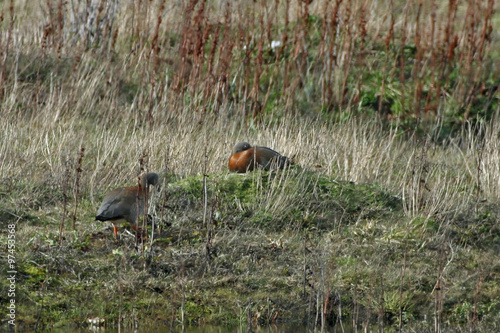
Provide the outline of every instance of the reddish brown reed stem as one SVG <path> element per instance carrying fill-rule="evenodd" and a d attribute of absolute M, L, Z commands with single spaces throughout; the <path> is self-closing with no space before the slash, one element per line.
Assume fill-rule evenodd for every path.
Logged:
<path fill-rule="evenodd" d="M 5 81 L 6 63 L 8 54 L 6 51 L 8 48 L 8 44 L 10 44 L 10 42 L 4 47 L 2 44 L 2 34 L 0 34 L 0 59 L 4 59 L 0 67 L 0 99 L 3 99 L 4 94 L 5 90 L 5 85 L 4 87 Z M 0 14 L 0 26 L 2 26 L 4 21 L 4 17 L 3 10 Z"/>
<path fill-rule="evenodd" d="M 152 112 L 154 105 L 153 101 L 156 90 L 156 81 L 158 68 L 159 58 L 159 47 L 158 43 L 160 27 L 162 22 L 162 13 L 165 7 L 165 0 L 163 0 L 160 5 L 158 12 L 157 21 L 153 35 L 149 55 L 149 63 L 152 64 L 152 71 L 150 85 L 151 83 L 149 98 L 148 117 L 147 115 L 148 123 L 151 130 L 153 126 L 153 116 Z"/>
<path fill-rule="evenodd" d="M 81 175 L 83 171 L 82 166 L 85 150 L 84 146 L 82 144 L 80 151 L 77 161 L 76 168 L 76 175 L 74 193 L 74 201 L 75 205 L 73 215 L 73 230 L 76 230 L 76 218 L 78 206 L 78 203 L 79 191 Z"/>
<path fill-rule="evenodd" d="M 404 93 L 405 71 L 405 51 L 406 45 L 407 31 L 408 11 L 410 4 L 407 3 L 405 6 L 403 16 L 404 14 L 403 22 L 401 28 L 401 37 L 400 46 L 399 65 L 400 75 L 399 79 L 403 87 L 402 92 Z"/>
<path fill-rule="evenodd" d="M 224 26 L 221 47 L 219 53 L 219 60 L 216 73 L 214 75 L 217 81 L 216 90 L 216 95 L 215 100 L 216 104 L 214 108 L 215 112 L 218 112 L 220 106 L 228 96 L 230 85 L 229 79 L 231 75 L 231 66 L 233 57 L 234 39 L 231 27 L 232 23 L 231 16 L 232 8 L 230 2 L 227 2 L 225 7 Z"/>
<path fill-rule="evenodd" d="M 162 199 L 161 203 L 160 216 L 159 220 L 161 223 L 158 223 L 158 228 L 160 233 L 161 233 L 164 223 L 162 223 L 164 221 L 166 204 L 168 199 L 167 196 L 167 191 L 163 189 L 162 194 Z M 166 184 L 167 179 L 163 178 L 164 177 L 166 177 L 169 169 L 170 151 L 170 146 L 167 146 L 166 152 L 166 156 L 165 167 L 162 176 L 164 184 Z M 152 230 L 151 245 L 151 249 L 153 245 L 153 232 Z"/>
<path fill-rule="evenodd" d="M 348 5 L 345 10 L 345 14 L 344 25 L 346 26 L 344 44 L 342 48 L 344 53 L 345 57 L 343 65 L 343 78 L 341 94 L 340 103 L 342 106 L 345 102 L 347 91 L 348 80 L 350 72 L 351 66 L 351 62 L 353 54 L 353 43 L 354 45 L 352 28 L 350 26 L 351 21 L 352 17 L 352 13 L 351 9 Z"/>
<path fill-rule="evenodd" d="M 481 31 L 481 34 L 478 45 L 478 61 L 481 62 L 484 56 L 485 46 L 487 43 L 491 41 L 491 36 L 493 29 L 492 23 L 491 19 L 494 11 L 494 0 L 488 0 L 488 4 L 486 9 L 484 18 L 483 27 Z"/>
<path fill-rule="evenodd" d="M 59 245 L 63 244 L 62 243 L 62 236 L 67 210 L 67 204 L 68 200 L 67 191 L 69 183 L 70 177 L 70 164 L 69 159 L 67 162 L 66 160 L 66 165 L 64 174 L 63 179 L 62 186 L 63 204 L 63 208 L 59 230 Z"/>
<path fill-rule="evenodd" d="M 172 90 L 179 93 L 179 99 L 182 103 L 183 99 L 184 91 L 183 87 L 185 83 L 184 80 L 187 76 L 189 78 L 192 65 L 191 55 L 192 49 L 192 42 L 193 31 L 191 22 L 192 18 L 192 14 L 198 1 L 196 0 L 190 0 L 185 6 L 183 11 L 184 15 L 184 21 L 181 26 L 181 30 L 180 32 L 181 38 L 179 46 L 178 69 L 174 77 L 172 85 Z"/>
<path fill-rule="evenodd" d="M 250 97 L 252 102 L 252 106 L 253 116 L 254 121 L 257 121 L 260 114 L 261 109 L 261 105 L 259 101 L 260 85 L 260 81 L 263 69 L 263 61 L 264 63 L 263 55 L 263 51 L 265 36 L 265 31 L 261 30 L 260 38 L 257 45 L 257 55 L 255 61 L 254 74 L 253 81 L 253 85 L 252 89 L 250 93 Z M 264 22 L 263 13 L 260 13 L 260 26 L 264 26 Z"/>
<path fill-rule="evenodd" d="M 147 225 L 149 202 L 149 185 L 146 181 L 146 187 L 144 190 L 142 187 L 142 177 L 143 173 L 147 170 L 148 158 L 147 153 L 143 153 L 139 160 L 139 171 L 137 175 L 138 188 L 142 188 L 144 204 L 143 208 L 144 208 L 142 219 L 142 224 L 143 225 L 139 226 L 139 219 L 140 217 L 138 212 L 135 224 L 136 234 L 135 241 L 135 245 L 138 250 L 139 248 L 139 240 L 141 246 L 140 248 L 142 252 L 144 249 L 144 233 L 146 229 Z M 139 196 L 141 191 L 136 191 L 136 211 L 139 212 L 140 200 Z"/>
<path fill-rule="evenodd" d="M 3 97 L 5 92 L 5 80 L 7 61 L 9 53 L 10 43 L 12 38 L 12 34 L 14 21 L 14 0 L 10 0 L 9 5 L 9 19 L 10 19 L 5 46 L 2 46 L 2 40 L 0 36 L 0 48 L 3 50 L 0 50 L 0 57 L 3 61 L 0 67 L 0 101 Z M 0 18 L 0 25 L 2 25 L 4 20 L 4 16 L 2 11 Z"/>
<path fill-rule="evenodd" d="M 413 81 L 416 83 L 417 87 L 414 93 L 414 108 L 413 112 L 416 114 L 417 118 L 420 118 L 421 108 L 420 102 L 422 98 L 422 94 L 423 86 L 420 73 L 422 64 L 422 59 L 424 50 L 421 41 L 421 27 L 420 22 L 422 7 L 422 0 L 419 0 L 417 13 L 416 18 L 416 25 L 414 41 L 416 50 L 416 58 L 414 62 L 413 73 Z"/>
<path fill-rule="evenodd" d="M 221 24 L 217 24 L 212 30 L 212 39 L 210 42 L 210 51 L 208 57 L 208 65 L 207 69 L 206 82 L 204 88 L 204 93 L 205 106 L 206 108 L 209 104 L 210 97 L 213 93 L 213 86 L 215 78 L 215 69 L 216 65 L 215 63 L 217 56 L 219 47 L 220 39 L 220 34 Z M 197 66 L 199 70 L 201 67 L 201 63 L 200 66 Z M 211 26 L 206 28 L 213 28 Z M 207 35 L 208 38 L 208 32 Z"/>
<path fill-rule="evenodd" d="M 390 59 L 390 55 L 389 50 L 394 37 L 394 30 L 395 20 L 393 14 L 393 1 L 391 0 L 388 10 L 389 10 L 391 19 L 390 22 L 391 22 L 390 27 L 384 40 L 385 54 L 385 61 L 383 66 L 383 70 L 381 87 L 379 99 L 378 108 L 379 116 L 384 116 L 388 117 L 390 115 L 383 113 L 383 103 L 385 96 L 385 86 L 387 78 L 387 70 Z M 389 111 L 386 112 L 389 113 Z"/>
<path fill-rule="evenodd" d="M 192 96 L 196 95 L 200 86 L 199 82 L 203 66 L 205 51 L 205 44 L 210 34 L 211 26 L 208 22 L 207 13 L 208 9 L 205 0 L 200 2 L 197 10 L 193 13 L 193 17 L 190 23 L 190 32 L 191 30 L 190 42 L 187 46 L 190 57 L 192 63 L 189 80 L 190 91 Z M 215 36 L 216 40 L 219 36 Z M 213 62 L 213 58 L 209 60 Z M 206 100 L 207 96 L 203 99 Z"/>

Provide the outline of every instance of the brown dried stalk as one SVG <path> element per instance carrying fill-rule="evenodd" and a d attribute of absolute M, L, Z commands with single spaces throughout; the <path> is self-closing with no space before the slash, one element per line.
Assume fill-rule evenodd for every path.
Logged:
<path fill-rule="evenodd" d="M 76 175 L 74 193 L 74 201 L 75 205 L 73 215 L 73 230 L 76 230 L 76 216 L 78 207 L 78 203 L 79 191 L 81 175 L 83 171 L 82 166 L 82 164 L 84 156 L 85 149 L 83 145 L 82 145 L 80 149 L 80 152 L 78 157 L 75 172 L 76 170 Z"/>

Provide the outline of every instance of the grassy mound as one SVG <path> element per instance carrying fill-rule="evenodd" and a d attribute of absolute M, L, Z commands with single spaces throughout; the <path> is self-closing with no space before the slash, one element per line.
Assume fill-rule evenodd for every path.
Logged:
<path fill-rule="evenodd" d="M 148 228 L 148 237 L 137 242 L 122 228 L 119 243 L 114 243 L 111 229 L 92 219 L 93 209 L 87 205 L 75 231 L 66 231 L 60 246 L 58 238 L 58 221 L 51 217 L 57 214 L 62 199 L 56 196 L 40 204 L 46 208 L 42 215 L 35 206 L 17 226 L 18 262 L 18 322 L 29 327 L 85 325 L 89 318 L 101 317 L 109 327 L 120 323 L 130 327 L 142 326 L 186 324 L 242 324 L 249 315 L 253 322 L 264 324 L 275 322 L 322 322 L 330 324 L 347 319 L 357 326 L 371 325 L 380 317 L 385 325 L 434 325 L 430 318 L 441 316 L 450 326 L 465 323 L 473 316 L 479 322 L 492 324 L 500 308 L 498 280 L 500 272 L 498 264 L 488 266 L 488 260 L 498 253 L 500 241 L 500 206 L 479 204 L 474 214 L 456 215 L 444 214 L 431 217 L 406 217 L 402 199 L 374 185 L 342 181 L 328 178 L 315 171 L 293 166 L 290 170 L 266 172 L 258 171 L 243 175 L 226 173 L 181 178 L 168 175 L 160 191 L 153 193 L 151 210 L 155 224 L 155 229 Z M 8 212 L 4 196 L 1 209 L 4 223 L 15 223 L 19 217 Z M 24 184 L 13 182 L 10 192 L 22 195 Z M 3 278 L 2 289 L 8 288 Z"/>

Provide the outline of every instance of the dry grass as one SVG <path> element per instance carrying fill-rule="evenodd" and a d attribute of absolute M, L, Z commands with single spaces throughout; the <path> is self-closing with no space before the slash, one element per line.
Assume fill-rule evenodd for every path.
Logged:
<path fill-rule="evenodd" d="M 375 183 L 404 197 L 410 214 L 422 214 L 421 208 L 431 216 L 437 209 L 447 211 L 458 207 L 465 208 L 473 198 L 493 202 L 498 200 L 499 169 L 496 142 L 497 125 L 493 124 L 484 130 L 485 142 L 481 148 L 476 135 L 468 135 L 461 144 L 453 143 L 445 146 L 433 144 L 427 139 L 406 139 L 395 131 L 386 131 L 376 122 L 356 119 L 340 124 L 326 124 L 320 120 L 301 121 L 283 118 L 278 126 L 258 125 L 248 128 L 220 119 L 207 120 L 208 126 L 198 124 L 197 117 L 190 119 L 185 115 L 181 120 L 153 128 L 135 128 L 131 125 L 115 128 L 91 127 L 87 122 L 81 123 L 76 119 L 68 123 L 59 122 L 48 128 L 37 128 L 42 119 L 29 124 L 17 125 L 6 119 L 2 120 L 3 131 L 1 144 L 2 158 L 0 169 L 5 178 L 22 180 L 34 184 L 51 179 L 60 184 L 66 171 L 68 161 L 74 165 L 81 146 L 85 147 L 81 185 L 83 193 L 88 193 L 93 198 L 116 184 L 131 183 L 139 171 L 139 161 L 142 156 L 147 156 L 145 164 L 148 170 L 161 170 L 167 167 L 170 173 L 182 176 L 219 173 L 227 169 L 227 162 L 234 143 L 243 140 L 270 147 L 294 158 L 296 164 L 308 170 L 316 170 L 334 179 L 348 180 L 358 183 Z"/>

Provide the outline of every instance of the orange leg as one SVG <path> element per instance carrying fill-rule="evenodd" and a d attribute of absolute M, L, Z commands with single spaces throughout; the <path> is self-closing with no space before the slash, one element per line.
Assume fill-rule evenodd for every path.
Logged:
<path fill-rule="evenodd" d="M 118 229 L 114 224 L 113 226 L 115 239 L 115 243 L 117 240 L 117 235 Z"/>

